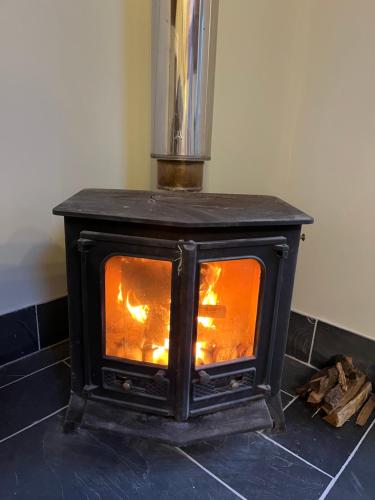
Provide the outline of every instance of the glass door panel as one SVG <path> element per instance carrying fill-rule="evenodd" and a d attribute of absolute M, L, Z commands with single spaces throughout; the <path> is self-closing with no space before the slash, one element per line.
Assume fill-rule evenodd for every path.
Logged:
<path fill-rule="evenodd" d="M 195 350 L 195 362 L 196 366 L 225 362 L 250 357 L 254 354 L 254 346 L 258 305 L 261 276 L 261 266 L 258 260 L 251 258 L 209 262 L 201 263 L 200 271 L 199 305 L 197 323 L 197 340 Z"/>
<path fill-rule="evenodd" d="M 105 320 L 104 324 L 105 346 L 105 355 L 107 356 L 150 363 L 164 366 L 168 366 L 171 295 L 172 265 L 171 261 L 115 255 L 106 261 L 104 270 L 105 278 Z"/>

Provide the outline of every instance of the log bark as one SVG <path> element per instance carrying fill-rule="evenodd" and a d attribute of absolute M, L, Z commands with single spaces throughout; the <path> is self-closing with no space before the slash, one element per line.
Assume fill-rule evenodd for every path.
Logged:
<path fill-rule="evenodd" d="M 313 392 L 315 393 L 311 396 L 314 400 L 314 404 L 321 401 L 322 397 L 323 397 L 325 392 L 335 385 L 338 375 L 337 369 L 334 366 L 329 368 L 325 368 L 321 370 L 312 376 L 308 382 L 302 386 L 296 389 L 297 394 L 303 397 Z M 319 401 L 315 401 L 315 399 L 319 399 Z M 320 394 L 322 394 L 322 396 L 320 399 Z"/>
<path fill-rule="evenodd" d="M 341 362 L 337 362 L 336 365 L 336 366 L 338 373 L 338 377 L 339 383 L 342 388 L 344 392 L 346 392 L 348 387 L 347 386 L 346 378 L 344 370 L 342 366 Z"/>
<path fill-rule="evenodd" d="M 375 407 L 375 395 L 371 394 L 369 398 L 362 408 L 358 415 L 356 420 L 356 424 L 362 426 L 366 425 L 367 422 L 372 412 L 374 411 Z"/>
<path fill-rule="evenodd" d="M 336 367 L 332 367 L 327 369 L 326 368 L 325 376 L 319 378 L 319 386 L 317 390 L 312 390 L 309 395 L 307 401 L 312 404 L 319 404 L 323 399 L 325 395 L 330 389 L 334 387 L 337 381 L 338 377 L 338 371 Z"/>
<path fill-rule="evenodd" d="M 347 391 L 343 391 L 342 387 L 338 384 L 334 387 L 325 395 L 324 399 L 323 408 L 326 413 L 329 414 L 333 412 L 337 409 L 342 407 L 348 403 L 358 392 L 359 390 L 366 381 L 366 377 L 363 373 L 358 371 L 357 374 L 357 378 L 353 380 L 349 380 L 347 386 Z"/>
<path fill-rule="evenodd" d="M 349 356 L 339 355 L 335 357 L 335 363 L 336 363 L 340 362 L 344 371 L 345 375 L 348 379 L 352 379 L 356 378 L 357 370 L 354 365 L 353 362 L 352 357 Z"/>

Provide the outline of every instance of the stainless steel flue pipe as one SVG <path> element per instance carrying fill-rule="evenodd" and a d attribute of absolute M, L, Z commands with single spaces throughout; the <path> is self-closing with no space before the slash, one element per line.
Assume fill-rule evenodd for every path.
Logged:
<path fill-rule="evenodd" d="M 158 159 L 158 187 L 166 189 L 177 189 L 198 190 L 202 188 L 203 162 L 210 159 L 213 106 L 214 82 L 218 9 L 218 0 L 153 0 L 152 31 L 152 147 L 151 156 Z"/>

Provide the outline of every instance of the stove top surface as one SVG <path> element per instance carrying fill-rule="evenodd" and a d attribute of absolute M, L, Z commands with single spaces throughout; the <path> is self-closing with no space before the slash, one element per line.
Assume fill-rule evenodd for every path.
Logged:
<path fill-rule="evenodd" d="M 84 189 L 68 199 L 53 209 L 53 214 L 71 217 L 77 217 L 109 220 L 133 223 L 180 227 L 202 228 L 207 227 L 241 227 L 294 225 L 309 224 L 313 222 L 313 218 L 277 197 L 261 195 L 227 194 L 176 192 L 159 192 L 135 190 L 105 189 Z"/>

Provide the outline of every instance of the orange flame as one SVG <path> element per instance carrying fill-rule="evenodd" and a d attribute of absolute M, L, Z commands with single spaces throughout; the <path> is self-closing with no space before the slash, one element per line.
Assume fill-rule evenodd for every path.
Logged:
<path fill-rule="evenodd" d="M 204 289 L 208 285 L 204 281 L 201 286 L 200 295 L 203 296 L 201 301 L 202 305 L 218 305 L 218 294 L 214 290 L 221 273 L 221 267 L 217 266 L 209 265 L 208 270 L 206 276 L 206 281 L 210 281 L 209 282 L 206 292 Z M 207 328 L 215 329 L 216 327 L 215 323 L 213 318 L 202 316 L 198 316 L 198 323 Z"/>
<path fill-rule="evenodd" d="M 117 298 L 117 302 L 122 304 L 123 300 L 122 285 L 120 282 L 119 287 Z"/>
<path fill-rule="evenodd" d="M 126 299 L 126 307 L 130 314 L 132 318 L 140 323 L 145 323 L 148 317 L 149 311 L 149 307 L 147 304 L 143 305 L 132 305 L 129 300 L 130 291 L 129 293 L 128 291 Z M 120 304 L 124 302 L 121 282 L 119 285 L 117 297 L 117 302 Z"/>
<path fill-rule="evenodd" d="M 204 350 L 206 343 L 207 342 L 196 342 L 196 354 L 195 352 L 196 359 L 196 363 L 198 363 L 198 361 L 201 361 L 201 364 L 204 363 L 204 357 L 205 355 Z"/>
<path fill-rule="evenodd" d="M 140 323 L 145 323 L 148 317 L 149 310 L 149 306 L 147 304 L 134 306 L 130 304 L 129 297 L 130 292 L 128 292 L 126 300 L 126 306 L 132 318 L 139 322 Z"/>

